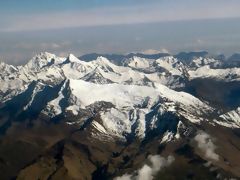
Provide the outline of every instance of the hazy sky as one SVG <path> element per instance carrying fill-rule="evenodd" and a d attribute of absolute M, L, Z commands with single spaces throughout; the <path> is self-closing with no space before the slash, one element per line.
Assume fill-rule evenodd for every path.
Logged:
<path fill-rule="evenodd" d="M 72 53 L 79 55 L 92 52 L 109 53 L 126 53 L 135 51 L 146 52 L 156 52 L 160 51 L 174 53 L 181 51 L 203 50 L 207 50 L 214 54 L 223 53 L 230 54 L 236 52 L 240 52 L 240 0 L 120 0 L 43 0 L 39 1 L 27 0 L 9 0 L 7 1 L 0 1 L 0 59 L 6 62 L 18 64 L 28 61 L 33 55 L 42 51 L 47 51 L 61 55 Z"/>

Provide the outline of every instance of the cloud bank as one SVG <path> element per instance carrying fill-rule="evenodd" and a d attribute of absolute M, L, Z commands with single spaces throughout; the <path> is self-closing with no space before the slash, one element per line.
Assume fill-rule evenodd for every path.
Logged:
<path fill-rule="evenodd" d="M 173 156 L 169 156 L 166 158 L 163 157 L 159 155 L 153 155 L 155 156 L 150 155 L 149 157 L 148 155 L 148 159 L 150 163 L 151 164 L 146 164 L 141 168 L 134 173 L 132 174 L 125 174 L 122 176 L 114 178 L 114 180 L 152 180 L 157 173 L 163 168 L 168 166 L 175 160 Z"/>
<path fill-rule="evenodd" d="M 206 19 L 223 18 L 240 17 L 240 12 L 239 10 L 240 2 L 235 0 L 226 1 L 220 0 L 210 0 L 194 1 L 184 0 L 182 1 L 156 1 L 149 3 L 142 4 L 136 2 L 134 6 L 124 6 L 100 7 L 96 7 L 89 9 L 66 11 L 57 11 L 40 13 L 24 14 L 2 14 L 0 21 L 1 24 L 0 31 L 26 31 L 41 30 L 52 29 L 96 26 L 130 24 L 147 23 L 173 21 L 186 20 Z"/>
<path fill-rule="evenodd" d="M 170 53 L 169 50 L 165 49 L 167 48 L 163 48 L 159 50 L 153 49 L 147 49 L 141 52 L 144 54 L 152 54 L 165 53 Z"/>

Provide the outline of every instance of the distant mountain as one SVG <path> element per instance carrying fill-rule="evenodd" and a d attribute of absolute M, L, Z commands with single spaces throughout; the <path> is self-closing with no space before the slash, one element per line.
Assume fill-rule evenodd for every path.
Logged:
<path fill-rule="evenodd" d="M 79 57 L 79 59 L 86 61 L 91 61 L 96 59 L 101 56 L 105 57 L 111 61 L 119 65 L 121 65 L 126 59 L 133 58 L 135 56 L 148 59 L 157 59 L 162 57 L 169 56 L 169 54 L 167 53 L 150 54 L 135 53 L 131 53 L 126 55 L 112 54 L 104 54 L 90 53 L 92 54 L 87 54 Z"/>
<path fill-rule="evenodd" d="M 91 61 L 96 59 L 101 56 L 105 57 L 111 61 L 112 62 L 118 65 L 122 65 L 125 61 L 126 59 L 133 58 L 134 56 L 147 59 L 158 59 L 162 57 L 171 56 L 171 54 L 167 53 L 150 54 L 136 53 L 130 53 L 126 55 L 118 54 L 104 54 L 96 53 L 92 53 L 90 54 L 86 54 L 79 57 L 79 59 L 83 60 L 84 61 Z M 187 64 L 190 64 L 192 61 L 193 60 L 197 58 L 211 58 L 222 61 L 228 60 L 233 62 L 234 61 L 239 60 L 239 54 L 233 54 L 231 57 L 227 58 L 226 58 L 224 54 L 215 55 L 211 55 L 206 51 L 200 51 L 198 52 L 181 52 L 175 55 L 172 55 L 181 61 Z"/>
<path fill-rule="evenodd" d="M 145 179 L 145 168 L 152 179 L 221 179 L 240 178 L 240 138 L 240 110 L 240 68 L 226 66 L 227 61 L 209 56 L 207 52 L 200 52 L 180 53 L 175 56 L 164 54 L 145 55 L 141 54 L 118 55 L 90 54 L 78 58 L 71 54 L 67 57 L 61 58 L 46 52 L 35 56 L 25 65 L 16 67 L 0 62 L 0 173 L 2 179 L 65 179 Z"/>
<path fill-rule="evenodd" d="M 189 63 L 195 58 L 203 57 L 203 58 L 207 57 L 208 53 L 209 52 L 204 51 L 201 51 L 197 52 L 181 52 L 174 56 L 175 57 L 178 59 L 187 63 Z"/>
<path fill-rule="evenodd" d="M 240 54 L 236 53 L 234 54 L 228 58 L 228 62 L 229 61 L 233 62 L 240 61 Z"/>
<path fill-rule="evenodd" d="M 240 54 L 236 53 L 234 54 L 228 58 L 226 60 L 224 64 L 225 66 L 225 68 L 229 68 L 240 67 Z"/>
<path fill-rule="evenodd" d="M 215 56 L 212 58 L 220 60 L 221 61 L 225 61 L 226 60 L 226 56 L 224 54 L 220 54 Z"/>

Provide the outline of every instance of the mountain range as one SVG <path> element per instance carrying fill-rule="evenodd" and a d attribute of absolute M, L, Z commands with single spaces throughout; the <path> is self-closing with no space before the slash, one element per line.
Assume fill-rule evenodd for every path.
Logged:
<path fill-rule="evenodd" d="M 240 175 L 240 54 L 235 54 L 226 60 L 224 55 L 214 57 L 205 52 L 180 53 L 174 56 L 166 53 L 149 55 L 134 53 L 127 55 L 87 54 L 78 58 L 71 54 L 67 57 L 59 57 L 53 54 L 45 52 L 37 55 L 24 65 L 16 66 L 0 63 L 0 167 L 1 179 L 102 179 L 128 180 L 173 179 L 238 179 Z"/>

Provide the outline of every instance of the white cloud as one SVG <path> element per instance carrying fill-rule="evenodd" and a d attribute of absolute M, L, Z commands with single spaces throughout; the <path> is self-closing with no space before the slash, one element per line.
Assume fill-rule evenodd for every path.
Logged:
<path fill-rule="evenodd" d="M 165 53 L 169 53 L 169 51 L 165 48 L 163 48 L 159 50 L 153 49 L 148 49 L 141 52 L 144 54 L 152 54 Z"/>
<path fill-rule="evenodd" d="M 113 180 L 131 180 L 132 175 L 126 174 L 122 175 L 124 176 L 117 177 Z"/>
<path fill-rule="evenodd" d="M 199 149 L 204 152 L 205 157 L 209 159 L 217 161 L 218 159 L 219 161 L 219 155 L 215 153 L 216 146 L 214 144 L 212 140 L 210 135 L 202 131 L 200 131 L 194 138 L 195 141 L 197 142 L 198 146 Z"/>
<path fill-rule="evenodd" d="M 168 166 L 175 160 L 173 156 L 169 156 L 166 158 L 163 157 L 159 155 L 153 155 L 155 156 L 150 155 L 149 157 L 148 155 L 148 159 L 150 163 L 151 164 L 146 164 L 141 168 L 134 173 L 132 174 L 125 174 L 122 176 L 114 178 L 114 180 L 152 180 L 157 173 L 163 168 Z"/>
<path fill-rule="evenodd" d="M 138 177 L 137 175 L 136 180 L 152 180 L 153 178 L 153 170 L 150 166 L 146 165 L 144 165 L 138 172 Z"/>

